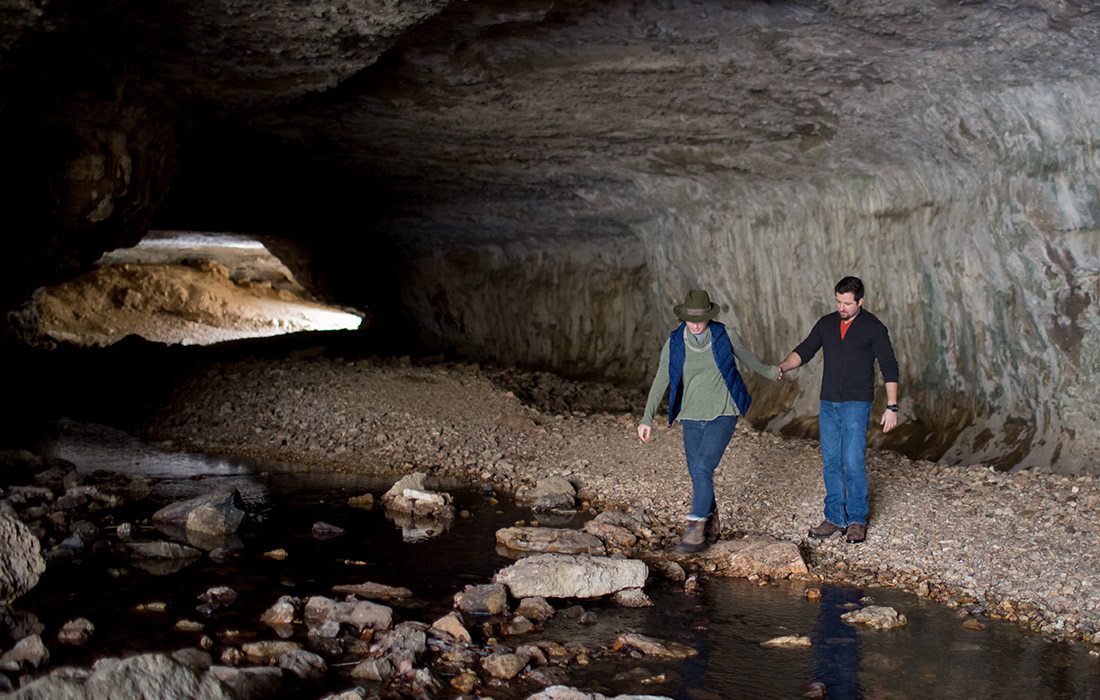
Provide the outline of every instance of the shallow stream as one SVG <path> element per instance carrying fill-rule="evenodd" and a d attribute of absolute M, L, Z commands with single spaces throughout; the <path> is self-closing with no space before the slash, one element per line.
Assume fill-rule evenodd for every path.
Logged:
<path fill-rule="evenodd" d="M 346 499 L 369 491 L 379 497 L 393 480 L 313 472 L 287 464 L 264 464 L 159 450 L 113 430 L 65 422 L 38 447 L 41 452 L 73 462 L 82 472 L 105 470 L 152 478 L 152 496 L 115 518 L 140 523 L 161 505 L 230 484 L 238 487 L 250 516 L 237 533 L 239 548 L 222 564 L 205 557 L 171 574 L 148 572 L 103 554 L 50 566 L 39 585 L 13 607 L 37 615 L 52 656 L 50 666 L 91 663 L 95 658 L 196 646 L 203 634 L 216 641 L 215 659 L 225 646 L 278 637 L 257 618 L 282 595 L 335 597 L 332 586 L 370 581 L 412 589 L 417 603 L 395 608 L 397 619 L 431 622 L 451 610 L 452 596 L 467 584 L 485 583 L 512 560 L 495 551 L 495 530 L 535 516 L 500 496 L 493 498 L 471 485 L 432 483 L 454 495 L 458 509 L 469 513 L 439 535 L 411 543 L 380 509 L 351 508 Z M 1100 698 L 1100 661 L 1082 644 L 1049 641 L 1008 622 L 985 620 L 985 630 L 965 630 L 958 612 L 906 593 L 888 589 L 821 586 L 821 600 L 806 599 L 807 582 L 786 582 L 761 586 L 744 580 L 705 579 L 693 595 L 653 574 L 646 589 L 655 606 L 628 610 L 606 602 L 555 601 L 560 613 L 533 634 L 499 639 L 505 646 L 545 639 L 593 648 L 589 666 L 569 666 L 566 683 L 589 691 L 662 695 L 675 698 L 796 698 L 823 688 L 827 698 Z M 701 654 L 685 661 L 638 659 L 609 649 L 617 635 L 628 630 L 694 646 Z M 848 626 L 839 616 L 867 599 L 902 611 L 910 622 L 902 629 L 879 631 Z M 68 648 L 49 643 L 64 622 L 79 616 L 93 620 L 96 632 L 86 648 Z M 213 586 L 227 586 L 238 592 L 237 602 L 208 616 L 197 611 L 198 597 Z M 335 666 L 311 698 L 354 686 L 347 666 Z M 502 700 L 525 697 L 539 687 L 519 680 L 505 686 L 480 689 L 482 693 Z M 812 648 L 768 649 L 759 644 L 778 635 L 810 635 Z M 344 536 L 316 539 L 311 528 L 319 520 L 346 529 Z M 578 602 L 597 616 L 595 624 L 583 624 L 563 609 Z M 202 623 L 203 631 L 178 631 L 174 625 L 184 619 Z M 167 604 L 164 612 L 138 612 L 135 607 L 156 601 Z M 137 526 L 134 538 L 160 538 L 159 533 Z M 263 554 L 280 547 L 289 555 L 279 562 Z M 477 641 L 484 641 L 477 621 L 467 621 Z M 579 526 L 587 516 L 579 513 L 562 524 Z M 459 695 L 448 687 L 443 698 Z"/>

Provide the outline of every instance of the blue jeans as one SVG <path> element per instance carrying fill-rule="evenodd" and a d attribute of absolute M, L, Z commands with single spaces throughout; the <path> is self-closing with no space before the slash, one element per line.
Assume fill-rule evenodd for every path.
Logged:
<path fill-rule="evenodd" d="M 824 502 L 824 519 L 842 528 L 854 524 L 866 524 L 868 512 L 868 490 L 866 470 L 866 452 L 867 428 L 871 410 L 871 402 L 831 402 L 822 400 L 820 404 L 819 424 L 824 483 L 826 491 Z"/>
<path fill-rule="evenodd" d="M 688 420 L 681 420 L 686 460 L 693 487 L 691 517 L 702 519 L 709 517 L 715 506 L 713 475 L 733 434 L 737 420 L 737 416 L 720 416 L 710 421 Z"/>

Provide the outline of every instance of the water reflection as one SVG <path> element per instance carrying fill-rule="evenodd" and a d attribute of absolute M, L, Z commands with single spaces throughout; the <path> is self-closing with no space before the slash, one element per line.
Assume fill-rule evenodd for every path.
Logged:
<path fill-rule="evenodd" d="M 827 586 L 821 592 L 817 625 L 812 637 L 815 672 L 814 680 L 803 689 L 803 696 L 813 698 L 826 698 L 838 700 L 862 697 L 859 681 L 861 661 L 861 640 L 857 628 L 841 620 L 841 615 L 860 606 L 859 602 L 864 594 L 861 589 L 843 586 Z"/>

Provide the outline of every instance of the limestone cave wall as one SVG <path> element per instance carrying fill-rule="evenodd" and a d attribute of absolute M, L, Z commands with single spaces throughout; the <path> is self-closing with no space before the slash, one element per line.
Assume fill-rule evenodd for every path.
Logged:
<path fill-rule="evenodd" d="M 1088 393 L 1100 376 L 1100 241 L 1097 140 L 1100 121 L 1100 14 L 1091 3 L 1047 0 L 988 3 L 907 0 L 721 3 L 683 0 L 426 0 L 398 3 L 351 0 L 84 3 L 77 0 L 0 1 L 0 189 L 6 194 L 11 270 L 0 287 L 5 308 L 17 306 L 35 287 L 84 270 L 105 250 L 133 243 L 152 227 L 246 230 L 264 239 L 286 241 L 297 276 L 329 300 L 368 310 L 374 329 L 414 341 L 422 350 L 638 383 L 649 381 L 675 305 L 689 287 L 708 287 L 757 354 L 777 363 L 831 307 L 831 285 L 847 273 L 868 283 L 867 307 L 889 324 L 902 364 L 903 427 L 882 444 L 934 459 L 1095 471 L 1100 461 L 1099 413 Z M 778 386 L 755 380 L 754 420 L 780 432 L 813 434 L 819 361 Z"/>

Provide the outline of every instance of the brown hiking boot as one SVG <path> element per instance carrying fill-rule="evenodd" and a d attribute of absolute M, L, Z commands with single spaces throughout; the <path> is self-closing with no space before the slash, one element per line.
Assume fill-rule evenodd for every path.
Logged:
<path fill-rule="evenodd" d="M 852 523 L 847 529 L 846 542 L 851 543 L 860 543 L 864 541 L 866 537 L 866 525 L 859 523 Z"/>
<path fill-rule="evenodd" d="M 844 532 L 845 528 L 840 527 L 824 519 L 820 524 L 809 529 L 809 535 L 814 538 L 823 539 L 830 537 L 834 534 Z"/>
<path fill-rule="evenodd" d="M 708 544 L 714 544 L 719 541 L 721 534 L 720 522 L 717 507 L 710 515 L 705 522 L 704 535 L 705 539 Z"/>
<path fill-rule="evenodd" d="M 680 553 L 695 553 L 705 549 L 707 545 L 704 534 L 707 521 L 688 519 L 686 523 L 684 534 L 682 540 L 676 545 L 676 551 Z"/>

